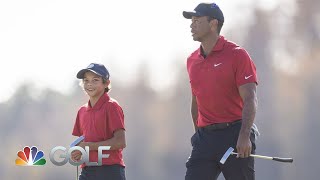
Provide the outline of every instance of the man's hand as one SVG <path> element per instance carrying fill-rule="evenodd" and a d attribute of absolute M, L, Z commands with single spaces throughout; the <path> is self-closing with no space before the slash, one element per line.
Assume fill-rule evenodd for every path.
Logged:
<path fill-rule="evenodd" d="M 238 139 L 236 149 L 237 147 L 237 151 L 238 153 L 237 158 L 246 158 L 250 156 L 252 148 L 252 146 L 251 142 L 249 138 L 250 135 L 244 135 L 240 133 Z"/>

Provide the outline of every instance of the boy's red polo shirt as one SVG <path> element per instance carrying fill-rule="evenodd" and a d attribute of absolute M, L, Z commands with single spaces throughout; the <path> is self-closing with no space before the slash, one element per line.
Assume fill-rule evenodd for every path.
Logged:
<path fill-rule="evenodd" d="M 196 97 L 198 108 L 198 116 L 197 123 L 198 127 L 201 127 L 215 123 L 231 122 L 235 120 L 242 119 L 242 114 L 243 102 L 239 93 L 238 88 L 240 86 L 247 83 L 257 83 L 256 67 L 246 51 L 234 43 L 226 40 L 223 36 L 220 36 L 211 53 L 208 54 L 206 58 L 202 57 L 200 48 L 198 49 L 189 56 L 187 60 L 187 68 L 191 84 L 192 94 Z"/>
<path fill-rule="evenodd" d="M 91 107 L 89 102 L 85 105 L 80 108 L 78 112 L 72 135 L 77 136 L 85 135 L 85 142 L 97 142 L 106 140 L 112 138 L 115 131 L 119 129 L 124 129 L 124 115 L 122 109 L 117 101 L 109 97 L 107 93 L 103 94 L 93 108 Z M 103 151 L 103 154 L 110 154 L 109 158 L 103 158 L 102 164 L 105 165 L 119 164 L 125 166 L 122 155 L 122 149 L 117 150 Z M 89 158 L 90 162 L 98 162 L 98 151 L 90 151 Z"/>

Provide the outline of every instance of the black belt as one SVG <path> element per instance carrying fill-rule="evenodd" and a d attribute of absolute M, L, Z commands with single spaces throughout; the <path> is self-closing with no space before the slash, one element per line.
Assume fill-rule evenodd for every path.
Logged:
<path fill-rule="evenodd" d="M 206 130 L 217 130 L 224 129 L 228 127 L 232 126 L 236 124 L 241 123 L 241 120 L 236 120 L 236 121 L 225 123 L 221 123 L 213 124 L 202 127 L 200 127 Z"/>

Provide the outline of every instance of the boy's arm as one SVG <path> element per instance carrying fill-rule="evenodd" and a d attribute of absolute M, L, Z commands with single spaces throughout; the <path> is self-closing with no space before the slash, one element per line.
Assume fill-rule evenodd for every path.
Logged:
<path fill-rule="evenodd" d="M 77 146 L 81 146 L 83 149 L 85 146 L 89 146 L 90 150 L 98 150 L 99 146 L 111 146 L 110 150 L 115 150 L 122 149 L 126 147 L 125 132 L 125 130 L 123 129 L 118 129 L 113 133 L 113 137 L 104 141 L 96 142 L 82 142 Z"/>

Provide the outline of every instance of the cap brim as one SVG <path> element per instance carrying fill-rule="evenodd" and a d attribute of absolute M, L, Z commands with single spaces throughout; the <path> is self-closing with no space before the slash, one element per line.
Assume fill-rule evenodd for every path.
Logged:
<path fill-rule="evenodd" d="M 199 17 L 201 16 L 205 16 L 199 13 L 200 12 L 190 11 L 183 11 L 183 16 L 187 19 L 191 19 L 193 15 L 194 16 Z"/>
<path fill-rule="evenodd" d="M 83 69 L 78 72 L 76 77 L 79 79 L 83 79 L 84 78 L 84 74 L 89 71 L 90 71 L 100 76 L 102 76 L 102 75 L 98 73 L 91 69 Z"/>

